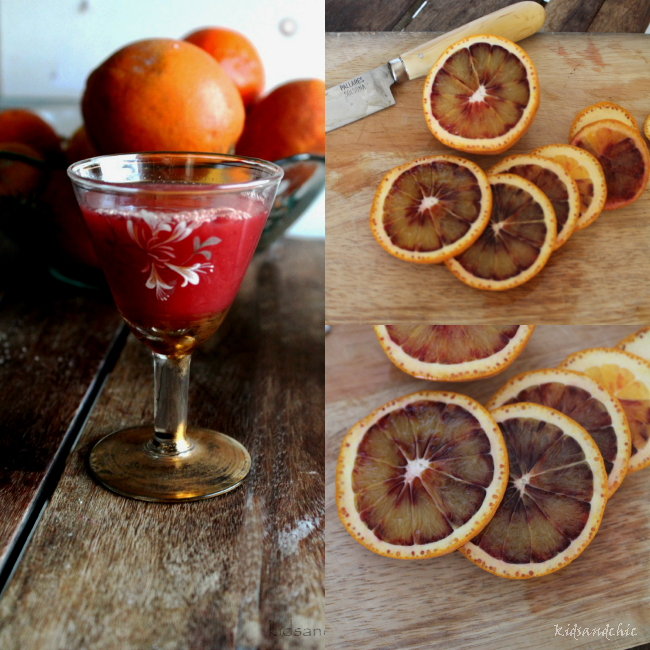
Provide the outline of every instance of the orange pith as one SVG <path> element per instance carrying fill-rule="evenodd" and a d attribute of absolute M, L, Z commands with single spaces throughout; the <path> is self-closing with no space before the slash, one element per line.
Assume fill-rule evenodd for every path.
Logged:
<path fill-rule="evenodd" d="M 473 287 L 490 290 L 504 290 L 521 285 L 539 272 L 550 257 L 556 239 L 556 219 L 551 203 L 542 191 L 529 181 L 513 174 L 497 174 L 488 178 L 492 189 L 493 205 L 489 223 L 477 240 L 463 253 L 445 262 L 448 267 L 460 280 Z"/>
<path fill-rule="evenodd" d="M 600 453 L 589 435 L 571 419 L 555 410 L 538 404 L 520 403 L 501 407 L 491 412 L 504 436 L 509 458 L 509 480 L 504 497 L 493 518 L 481 532 L 459 550 L 479 567 L 496 575 L 513 579 L 522 579 L 545 575 L 566 566 L 584 550 L 596 533 L 606 504 L 607 478 Z"/>
<path fill-rule="evenodd" d="M 650 327 L 644 327 L 620 341 L 615 347 L 626 351 L 640 357 L 645 360 L 650 362 Z"/>
<path fill-rule="evenodd" d="M 639 357 L 623 350 L 614 348 L 593 348 L 574 353 L 567 358 L 560 366 L 582 372 L 600 384 L 615 397 L 619 400 L 626 416 L 631 435 L 631 453 L 628 474 L 650 465 L 650 446 L 648 442 L 650 435 L 650 363 Z"/>
<path fill-rule="evenodd" d="M 370 223 L 373 234 L 378 242 L 386 251 L 403 260 L 428 264 L 438 263 L 463 251 L 475 241 L 485 227 L 489 218 L 492 201 L 490 188 L 484 172 L 475 164 L 457 157 L 441 155 L 421 158 L 397 167 L 386 174 L 377 189 L 371 210 Z"/>
<path fill-rule="evenodd" d="M 585 125 L 574 137 L 571 144 L 584 149 L 597 158 L 605 175 L 607 187 L 607 198 L 603 210 L 613 210 L 630 204 L 639 198 L 645 189 L 650 173 L 650 156 L 646 145 L 637 129 L 615 120 L 602 120 Z"/>
<path fill-rule="evenodd" d="M 648 115 L 644 121 L 643 129 L 644 135 L 645 133 L 646 138 L 650 139 L 650 115 Z"/>
<path fill-rule="evenodd" d="M 594 221 L 603 209 L 607 196 L 607 191 L 605 175 L 597 159 L 586 150 L 566 144 L 555 144 L 541 147 L 532 151 L 532 154 L 537 155 L 551 159 L 563 166 L 576 183 L 580 198 L 580 215 L 575 225 L 575 230 L 583 229 Z"/>
<path fill-rule="evenodd" d="M 488 402 L 487 407 L 491 411 L 503 405 L 525 402 L 540 404 L 558 410 L 582 426 L 593 439 L 602 455 L 608 478 L 608 499 L 620 485 L 628 469 L 631 449 L 631 437 L 627 421 L 620 402 L 595 381 L 582 373 L 571 370 L 554 368 L 537 370 L 522 373 L 510 379 Z"/>
<path fill-rule="evenodd" d="M 404 372 L 423 379 L 442 381 L 466 381 L 493 375 L 504 370 L 514 361 L 524 348 L 534 330 L 534 326 L 520 325 L 505 326 L 477 325 L 470 326 L 452 325 L 375 325 L 375 331 L 381 345 L 390 360 Z"/>
<path fill-rule="evenodd" d="M 367 548 L 382 555 L 406 559 L 416 559 L 441 555 L 453 551 L 478 532 L 489 520 L 499 503 L 507 480 L 507 459 L 502 437 L 486 410 L 470 398 L 452 393 L 423 391 L 397 399 L 381 407 L 355 425 L 344 438 L 337 466 L 336 498 L 339 517 L 350 534 Z"/>
<path fill-rule="evenodd" d="M 518 46 L 506 39 L 490 35 L 478 35 L 463 39 L 448 48 L 433 66 L 425 82 L 423 98 L 424 111 L 428 126 L 435 137 L 448 146 L 464 151 L 478 153 L 496 153 L 504 151 L 517 141 L 531 125 L 538 107 L 540 95 L 536 72 L 528 55 Z"/>
<path fill-rule="evenodd" d="M 488 171 L 488 175 L 503 173 L 513 173 L 531 182 L 544 192 L 553 207 L 557 222 L 557 234 L 554 249 L 558 248 L 566 242 L 572 233 L 580 214 L 580 201 L 578 188 L 576 183 L 569 174 L 559 163 L 540 156 L 528 154 L 511 156 L 504 159 L 495 165 Z"/>
<path fill-rule="evenodd" d="M 623 123 L 633 128 L 638 129 L 635 119 L 627 110 L 620 106 L 608 101 L 604 101 L 587 107 L 579 112 L 574 119 L 571 125 L 569 133 L 569 142 L 571 142 L 577 133 L 586 125 L 604 119 L 613 119 Z"/>

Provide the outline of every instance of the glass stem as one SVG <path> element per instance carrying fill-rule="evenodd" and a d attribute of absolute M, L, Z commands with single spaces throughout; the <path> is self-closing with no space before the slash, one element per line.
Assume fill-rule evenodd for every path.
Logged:
<path fill-rule="evenodd" d="M 172 358 L 161 354 L 153 353 L 154 365 L 154 436 L 149 445 L 150 450 L 159 455 L 172 456 L 178 455 L 190 450 L 192 446 L 186 435 L 189 375 L 191 356 L 189 355 L 179 358 Z"/>

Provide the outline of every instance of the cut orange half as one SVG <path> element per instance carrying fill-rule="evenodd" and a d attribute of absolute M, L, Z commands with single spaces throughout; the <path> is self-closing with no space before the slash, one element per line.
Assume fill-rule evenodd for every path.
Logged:
<path fill-rule="evenodd" d="M 608 101 L 603 101 L 585 108 L 576 115 L 571 125 L 569 133 L 569 142 L 571 142 L 579 131 L 585 126 L 594 122 L 606 119 L 614 119 L 638 130 L 637 124 L 630 112 L 618 105 Z"/>
<path fill-rule="evenodd" d="M 650 173 L 650 158 L 647 147 L 641 135 L 637 129 L 616 120 L 602 120 L 586 125 L 576 135 L 570 144 L 584 149 L 597 158 L 605 175 L 607 187 L 607 197 L 603 210 L 613 210 L 631 204 L 639 198 L 645 189 Z"/>
<path fill-rule="evenodd" d="M 395 168 L 385 175 L 376 192 L 371 211 L 370 224 L 372 232 L 378 242 L 387 252 L 405 261 L 427 264 L 439 263 L 463 251 L 477 239 L 489 220 L 492 202 L 490 189 L 485 173 L 474 163 L 454 156 L 438 155 L 418 159 Z"/>
<path fill-rule="evenodd" d="M 512 174 L 499 174 L 489 177 L 493 200 L 490 222 L 474 244 L 458 256 L 444 262 L 453 274 L 466 284 L 475 288 L 496 291 L 506 290 L 523 284 L 541 271 L 552 253 L 556 236 L 556 220 L 552 205 L 544 193 L 535 185 L 522 177 Z"/>
<path fill-rule="evenodd" d="M 605 175 L 597 159 L 586 150 L 566 144 L 552 144 L 535 149 L 530 153 L 551 159 L 563 166 L 576 183 L 580 198 L 580 215 L 575 225 L 575 230 L 583 229 L 594 221 L 603 209 L 607 196 L 607 191 Z"/>
<path fill-rule="evenodd" d="M 521 402 L 530 402 L 544 405 L 562 412 L 583 427 L 592 437 L 603 457 L 608 480 L 608 499 L 620 485 L 627 472 L 631 450 L 631 437 L 626 418 L 620 402 L 594 380 L 582 373 L 571 370 L 556 368 L 536 370 L 522 373 L 509 380 L 488 402 L 487 408 L 491 411 L 501 406 Z"/>
<path fill-rule="evenodd" d="M 384 351 L 392 362 L 403 371 L 415 377 L 435 381 L 467 381 L 494 375 L 506 369 L 520 355 L 536 326 L 524 325 L 501 326 L 485 325 L 432 325 L 426 324 L 406 325 L 378 325 L 373 328 Z"/>
<path fill-rule="evenodd" d="M 509 461 L 509 482 L 503 499 L 493 518 L 481 532 L 459 550 L 478 566 L 495 575 L 513 579 L 522 579 L 546 575 L 567 565 L 581 554 L 597 533 L 607 500 L 607 478 L 602 458 L 594 441 L 576 422 L 556 410 L 538 404 L 518 403 L 497 408 L 492 413 L 505 439 Z"/>
<path fill-rule="evenodd" d="M 635 355 L 620 349 L 608 348 L 593 348 L 574 353 L 559 366 L 582 372 L 596 381 L 619 400 L 626 416 L 631 433 L 632 445 L 628 473 L 636 471 L 650 465 L 650 445 L 647 441 L 650 437 L 650 363 Z"/>
<path fill-rule="evenodd" d="M 577 185 L 563 166 L 551 159 L 530 154 L 508 156 L 488 170 L 488 176 L 503 173 L 515 174 L 530 181 L 542 190 L 552 204 L 557 223 L 557 234 L 554 249 L 558 248 L 566 242 L 572 233 L 580 215 L 580 197 Z"/>
<path fill-rule="evenodd" d="M 444 144 L 455 149 L 475 153 L 500 153 L 512 146 L 531 126 L 540 101 L 540 91 L 535 69 L 530 59 L 521 47 L 506 39 L 490 35 L 479 35 L 462 39 L 447 49 L 433 66 L 425 81 L 423 95 L 424 114 L 429 128 L 435 137 Z"/>
<path fill-rule="evenodd" d="M 368 549 L 381 555 L 403 559 L 418 559 L 442 555 L 455 550 L 480 531 L 492 517 L 502 497 L 508 477 L 507 455 L 502 436 L 487 410 L 469 397 L 448 392 L 425 392 L 405 396 L 385 404 L 352 427 L 342 442 L 336 470 L 336 500 L 339 517 L 350 535 Z"/>
<path fill-rule="evenodd" d="M 620 341 L 615 347 L 626 351 L 640 357 L 650 363 L 650 327 L 644 327 Z"/>

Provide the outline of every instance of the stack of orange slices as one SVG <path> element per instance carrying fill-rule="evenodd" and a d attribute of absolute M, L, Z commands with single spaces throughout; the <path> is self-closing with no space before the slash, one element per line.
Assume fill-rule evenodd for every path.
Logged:
<path fill-rule="evenodd" d="M 650 465 L 650 360 L 650 331 L 647 327 L 619 342 L 615 348 L 592 348 L 571 354 L 559 367 L 524 372 L 512 378 L 488 401 L 486 409 L 468 397 L 447 391 L 423 391 L 402 397 L 385 404 L 353 426 L 343 440 L 336 470 L 336 499 L 339 516 L 348 532 L 362 545 L 379 554 L 402 559 L 418 559 L 441 555 L 457 550 L 482 569 L 501 577 L 524 579 L 553 573 L 576 559 L 596 535 L 608 500 L 628 474 Z M 481 356 L 483 376 L 489 376 L 490 361 L 515 341 L 520 353 L 523 326 L 417 326 L 375 326 L 385 353 L 406 372 L 431 379 L 433 375 L 413 373 L 413 363 L 435 365 L 444 356 L 456 368 Z M 459 379 L 477 378 L 472 372 Z"/>
<path fill-rule="evenodd" d="M 593 223 L 602 211 L 628 206 L 642 195 L 650 175 L 650 156 L 633 117 L 626 109 L 611 102 L 601 102 L 580 111 L 570 127 L 569 144 L 551 144 L 500 161 L 484 174 L 475 164 L 461 158 L 441 155 L 418 159 L 395 168 L 384 176 L 376 193 L 371 212 L 371 229 L 376 239 L 387 252 L 405 261 L 431 264 L 444 262 L 454 275 L 470 287 L 500 292 L 523 284 L 542 271 L 552 252 L 565 244 L 571 235 Z M 504 38 L 487 34 L 464 38 L 448 48 L 435 63 L 424 83 L 423 104 L 425 119 L 430 131 L 442 143 L 459 151 L 482 154 L 502 153 L 520 139 L 533 123 L 540 100 L 540 90 L 534 64 L 522 48 Z M 643 126 L 650 138 L 650 115 Z"/>

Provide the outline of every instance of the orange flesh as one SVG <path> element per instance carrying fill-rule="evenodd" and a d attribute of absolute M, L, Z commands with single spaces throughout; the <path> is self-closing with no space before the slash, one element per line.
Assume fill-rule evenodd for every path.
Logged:
<path fill-rule="evenodd" d="M 547 231 L 542 208 L 535 202 L 529 193 L 519 188 L 503 183 L 496 183 L 492 186 L 493 203 L 491 217 L 487 227 L 475 243 L 455 259 L 462 266 L 476 277 L 493 280 L 503 280 L 516 276 L 534 264 L 544 243 Z"/>
<path fill-rule="evenodd" d="M 581 214 L 586 213 L 590 206 L 594 195 L 594 187 L 593 182 L 589 179 L 575 179 L 577 184 L 580 196 L 580 210 Z"/>
<path fill-rule="evenodd" d="M 424 252 L 435 251 L 458 240 L 466 234 L 480 214 L 481 190 L 475 175 L 464 166 L 449 162 L 438 161 L 410 168 L 396 178 L 384 202 L 383 223 L 386 232 L 395 246 L 408 251 Z"/>
<path fill-rule="evenodd" d="M 429 363 L 454 364 L 486 358 L 504 349 L 519 330 L 519 325 L 504 327 L 492 326 L 426 325 L 387 325 L 386 329 L 391 339 L 413 358 Z"/>
<path fill-rule="evenodd" d="M 619 400 L 627 418 L 632 440 L 631 457 L 646 446 L 650 437 L 650 393 L 645 385 L 636 380 L 631 372 L 615 364 L 605 364 L 601 367 L 593 367 L 585 369 L 584 373 L 599 383 Z"/>
<path fill-rule="evenodd" d="M 506 442 L 510 467 L 509 482 L 503 499 L 492 520 L 472 541 L 492 557 L 514 564 L 545 561 L 551 559 L 564 550 L 582 531 L 589 517 L 594 478 L 592 472 L 578 443 L 555 425 L 532 418 L 515 417 L 498 424 Z"/>
<path fill-rule="evenodd" d="M 443 539 L 469 520 L 481 506 L 494 474 L 494 465 L 487 436 L 474 416 L 459 405 L 440 402 L 420 401 L 389 413 L 367 430 L 359 446 L 352 474 L 352 488 L 355 494 L 355 506 L 361 518 L 379 539 L 397 545 L 427 544 Z"/>
<path fill-rule="evenodd" d="M 519 59 L 503 47 L 486 43 L 476 43 L 453 54 L 437 74 L 433 82 L 430 96 L 432 113 L 443 129 L 452 134 L 471 139 L 495 138 L 503 135 L 512 129 L 520 119 L 530 99 L 530 90 L 526 69 Z"/>
<path fill-rule="evenodd" d="M 607 206 L 615 206 L 620 203 L 625 204 L 633 199 L 647 180 L 648 171 L 641 152 L 633 139 L 607 127 L 601 127 L 577 137 L 573 144 L 584 149 L 596 157 L 602 166 L 606 181 L 607 189 Z"/>
<path fill-rule="evenodd" d="M 552 171 L 538 165 L 530 164 L 516 165 L 511 168 L 502 170 L 500 173 L 511 173 L 524 178 L 537 186 L 549 199 L 555 212 L 557 223 L 557 229 L 558 233 L 561 231 L 569 215 L 569 195 L 566 186 L 559 176 Z"/>
<path fill-rule="evenodd" d="M 596 443 L 603 457 L 607 474 L 611 472 L 617 452 L 617 441 L 610 417 L 604 405 L 585 390 L 575 386 L 565 385 L 559 382 L 551 382 L 525 388 L 517 395 L 504 404 L 513 404 L 519 402 L 532 402 L 553 408 L 563 413 L 574 420 L 590 434 Z"/>

